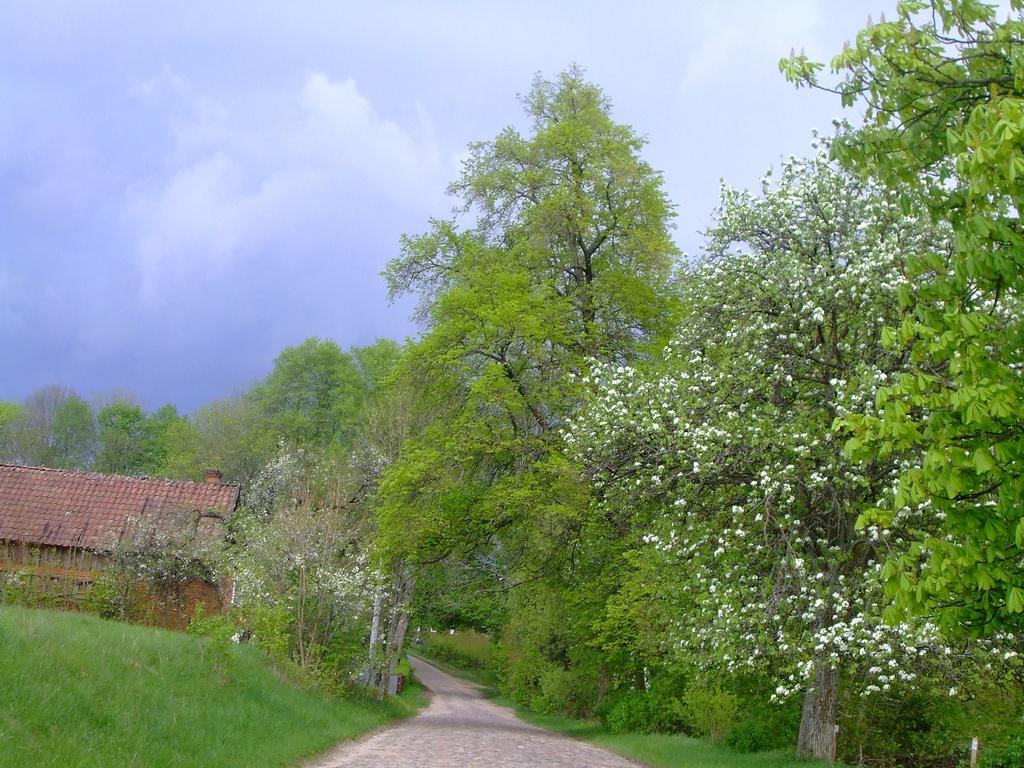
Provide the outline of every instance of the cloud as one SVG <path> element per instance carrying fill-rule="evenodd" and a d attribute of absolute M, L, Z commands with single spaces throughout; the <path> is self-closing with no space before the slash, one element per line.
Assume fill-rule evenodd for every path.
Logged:
<path fill-rule="evenodd" d="M 165 175 L 131 192 L 128 204 L 129 217 L 137 230 L 137 262 L 141 297 L 148 305 L 158 304 L 174 293 L 173 286 L 207 277 L 216 278 L 254 258 L 273 245 L 281 245 L 318 227 L 331 231 L 333 221 L 375 199 L 385 206 L 435 213 L 455 166 L 455 156 L 441 153 L 423 108 L 417 107 L 417 124 L 408 128 L 380 114 L 351 79 L 335 80 L 320 71 L 307 75 L 297 93 L 280 95 L 253 109 L 235 111 L 195 92 L 181 77 L 169 73 L 138 86 L 133 93 L 152 104 L 177 104 L 175 111 L 189 110 L 189 116 L 174 121 L 172 162 Z"/>

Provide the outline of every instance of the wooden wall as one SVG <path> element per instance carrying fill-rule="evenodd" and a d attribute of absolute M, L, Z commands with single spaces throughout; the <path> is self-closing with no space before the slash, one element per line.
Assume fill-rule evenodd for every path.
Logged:
<path fill-rule="evenodd" d="M 59 547 L 33 547 L 17 542 L 0 542 L 0 579 L 17 575 L 19 594 L 27 595 L 31 604 L 66 610 L 80 610 L 95 580 L 109 565 L 109 557 L 88 550 Z M 207 614 L 223 611 L 227 606 L 228 582 L 219 586 L 196 580 L 167 590 L 159 590 L 145 584 L 136 586 L 131 601 L 133 608 L 131 619 L 153 625 L 185 630 L 198 604 L 203 603 Z"/>

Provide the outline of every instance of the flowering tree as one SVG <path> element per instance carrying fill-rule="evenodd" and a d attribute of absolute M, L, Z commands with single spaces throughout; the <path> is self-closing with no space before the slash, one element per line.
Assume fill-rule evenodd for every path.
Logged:
<path fill-rule="evenodd" d="M 885 625 L 879 573 L 885 554 L 903 547 L 904 532 L 930 513 L 926 505 L 895 511 L 890 527 L 858 529 L 854 523 L 897 479 L 905 460 L 893 453 L 856 465 L 843 453 L 844 437 L 832 431 L 835 419 L 873 410 L 876 391 L 907 364 L 903 354 L 882 344 L 882 329 L 897 320 L 897 292 L 910 289 L 904 266 L 910 253 L 949 251 L 948 234 L 920 213 L 903 214 L 894 196 L 828 165 L 826 144 L 814 159 L 786 162 L 776 185 L 769 173 L 759 196 L 725 187 L 717 221 L 708 234 L 708 257 L 680 277 L 686 316 L 663 361 L 646 372 L 618 364 L 599 367 L 589 381 L 597 389 L 591 406 L 570 424 L 566 438 L 598 487 L 604 512 L 630 521 L 642 536 L 633 555 L 637 581 L 664 598 L 672 613 L 664 642 L 679 654 L 732 669 L 754 665 L 779 676 L 777 696 L 805 692 L 798 751 L 807 756 L 834 757 L 834 731 L 840 680 L 860 679 L 866 695 L 887 693 L 916 679 L 920 658 L 947 655 L 937 628 L 926 622 Z"/>
<path fill-rule="evenodd" d="M 910 356 L 911 366 L 879 392 L 879 412 L 849 421 L 859 435 L 852 452 L 867 455 L 888 445 L 920 452 L 923 460 L 906 466 L 893 493 L 899 502 L 927 502 L 944 515 L 941 530 L 928 532 L 887 567 L 888 592 L 902 609 L 936 612 L 944 628 L 983 635 L 1024 629 L 1024 378 L 1024 314 L 1019 303 L 1024 284 L 1024 235 L 1020 215 L 1024 201 L 1024 141 L 1024 82 L 1020 70 L 1024 47 L 1024 2 L 1011 0 L 1005 19 L 996 4 L 973 0 L 902 0 L 893 19 L 869 24 L 831 63 L 840 80 L 833 86 L 819 86 L 819 64 L 797 55 L 780 63 L 790 80 L 839 93 L 845 106 L 864 105 L 864 124 L 835 145 L 835 156 L 849 166 L 881 180 L 891 188 L 923 199 L 934 218 L 948 222 L 956 237 L 951 256 L 923 250 L 910 262 L 928 288 L 901 296 L 905 312 L 893 325 L 892 343 Z M 880 509 L 870 515 L 878 524 L 890 525 L 888 510 Z"/>
<path fill-rule="evenodd" d="M 296 450 L 280 454 L 257 476 L 248 498 L 248 507 L 239 514 L 236 529 L 238 543 L 233 554 L 236 604 L 255 640 L 279 657 L 293 659 L 306 672 L 326 680 L 345 681 L 363 656 L 364 631 L 369 619 L 373 575 L 367 565 L 370 529 L 365 508 L 348 492 L 359 487 L 355 480 L 346 483 L 343 468 L 320 454 Z"/>

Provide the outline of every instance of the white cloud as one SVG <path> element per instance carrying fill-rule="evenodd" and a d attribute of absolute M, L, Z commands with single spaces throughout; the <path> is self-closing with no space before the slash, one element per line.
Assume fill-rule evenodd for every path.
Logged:
<path fill-rule="evenodd" d="M 223 274 L 273 242 L 286 241 L 290 233 L 303 233 L 338 210 L 357 207 L 368 198 L 385 206 L 435 213 L 445 185 L 456 168 L 454 155 L 445 156 L 438 147 L 423 109 L 417 105 L 418 124 L 409 128 L 380 114 L 351 79 L 334 80 L 320 72 L 309 74 L 297 94 L 283 95 L 243 114 L 198 95 L 181 78 L 168 74 L 137 87 L 134 93 L 150 102 L 168 93 L 192 112 L 172 125 L 175 147 L 168 175 L 130 195 L 129 209 L 136 231 L 142 297 L 155 305 L 178 282 Z"/>

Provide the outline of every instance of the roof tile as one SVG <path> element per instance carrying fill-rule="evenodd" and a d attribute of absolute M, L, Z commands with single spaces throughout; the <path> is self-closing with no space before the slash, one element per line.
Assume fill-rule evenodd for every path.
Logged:
<path fill-rule="evenodd" d="M 221 515 L 225 521 L 235 508 L 239 490 L 237 484 L 181 481 L 111 475 L 38 467 L 0 464 L 0 541 L 17 541 L 42 546 L 76 547 L 103 551 L 110 549 L 141 526 L 164 530 L 191 526 L 190 532 L 204 538 L 221 535 L 224 526 L 198 525 L 199 515 Z"/>

